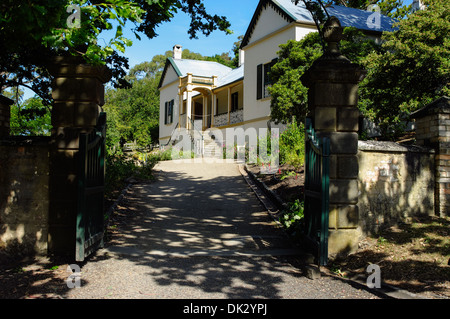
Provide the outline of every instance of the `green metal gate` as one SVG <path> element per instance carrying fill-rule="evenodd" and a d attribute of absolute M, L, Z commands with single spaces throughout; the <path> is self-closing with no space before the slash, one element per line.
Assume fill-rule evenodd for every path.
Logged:
<path fill-rule="evenodd" d="M 104 192 L 105 170 L 105 148 L 106 126 L 106 113 L 101 113 L 96 128 L 89 134 L 80 134 L 79 159 L 78 198 L 78 208 L 76 226 L 76 261 L 82 261 L 97 249 L 103 245 L 104 225 Z"/>
<path fill-rule="evenodd" d="M 306 122 L 305 164 L 305 184 L 304 237 L 305 248 L 316 257 L 317 263 L 321 266 L 325 266 L 328 261 L 328 238 L 329 216 L 329 165 L 330 143 L 329 138 L 318 138 L 313 128 L 311 119 L 307 117 Z"/>

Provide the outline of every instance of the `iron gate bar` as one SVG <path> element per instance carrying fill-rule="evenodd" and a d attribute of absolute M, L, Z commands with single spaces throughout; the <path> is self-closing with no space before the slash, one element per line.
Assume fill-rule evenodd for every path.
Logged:
<path fill-rule="evenodd" d="M 102 112 L 98 119 L 98 124 L 90 134 L 80 134 L 79 159 L 78 192 L 78 208 L 76 224 L 76 253 L 75 257 L 76 261 L 82 261 L 97 249 L 103 245 L 104 225 L 103 209 L 104 205 L 105 152 L 106 124 L 106 113 Z"/>
<path fill-rule="evenodd" d="M 318 264 L 322 266 L 326 265 L 328 261 L 328 238 L 329 216 L 329 168 L 330 142 L 329 138 L 318 139 L 310 118 L 306 118 L 305 169 L 305 189 L 304 193 L 305 199 L 305 206 L 304 215 L 305 219 L 304 228 L 304 240 L 306 247 L 316 258 Z"/>

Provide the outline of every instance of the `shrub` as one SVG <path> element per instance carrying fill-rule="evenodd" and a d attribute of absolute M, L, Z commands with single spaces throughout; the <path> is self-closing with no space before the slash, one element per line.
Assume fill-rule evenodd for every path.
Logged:
<path fill-rule="evenodd" d="M 286 130 L 281 134 L 280 139 L 280 164 L 286 164 L 294 166 L 297 169 L 303 165 L 305 160 L 305 132 L 304 125 L 296 122 L 295 117 L 292 122 L 288 125 Z"/>
<path fill-rule="evenodd" d="M 279 218 L 280 223 L 285 227 L 288 232 L 293 235 L 300 233 L 302 225 L 301 223 L 304 217 L 304 202 L 298 199 L 288 205 L 288 209 L 282 212 Z"/>

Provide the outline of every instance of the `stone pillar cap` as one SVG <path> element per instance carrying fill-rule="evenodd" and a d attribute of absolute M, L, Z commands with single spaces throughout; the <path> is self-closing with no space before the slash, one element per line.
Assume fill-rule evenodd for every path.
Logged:
<path fill-rule="evenodd" d="M 339 49 L 339 43 L 342 38 L 343 29 L 337 17 L 331 16 L 326 22 L 324 26 L 324 40 L 327 44 L 326 50 L 322 56 L 315 61 L 309 70 L 301 77 L 301 81 L 306 87 L 310 87 L 314 82 L 321 81 L 326 81 L 346 83 L 358 83 L 363 80 L 367 72 L 358 65 L 353 63 L 342 54 Z"/>
<path fill-rule="evenodd" d="M 52 59 L 51 66 L 50 64 L 48 68 L 51 74 L 56 77 L 91 77 L 98 78 L 102 83 L 106 83 L 110 81 L 112 77 L 112 73 L 110 69 L 104 65 L 91 65 L 87 64 L 83 58 L 79 56 L 57 56 Z"/>
<path fill-rule="evenodd" d="M 0 104 L 5 105 L 10 105 L 14 104 L 14 101 L 2 95 L 0 95 Z"/>
<path fill-rule="evenodd" d="M 425 116 L 433 114 L 446 114 L 450 113 L 450 98 L 446 96 L 444 96 L 439 98 L 422 108 L 412 113 L 411 113 L 410 117 L 414 119 L 425 117 Z"/>

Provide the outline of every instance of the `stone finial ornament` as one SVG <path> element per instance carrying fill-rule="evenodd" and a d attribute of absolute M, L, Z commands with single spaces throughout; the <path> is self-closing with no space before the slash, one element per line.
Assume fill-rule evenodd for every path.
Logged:
<path fill-rule="evenodd" d="M 323 29 L 323 34 L 324 40 L 327 44 L 326 50 L 324 56 L 324 57 L 329 58 L 335 58 L 340 59 L 349 60 L 343 56 L 339 48 L 339 44 L 343 37 L 343 29 L 338 18 L 332 15 L 325 23 Z"/>

